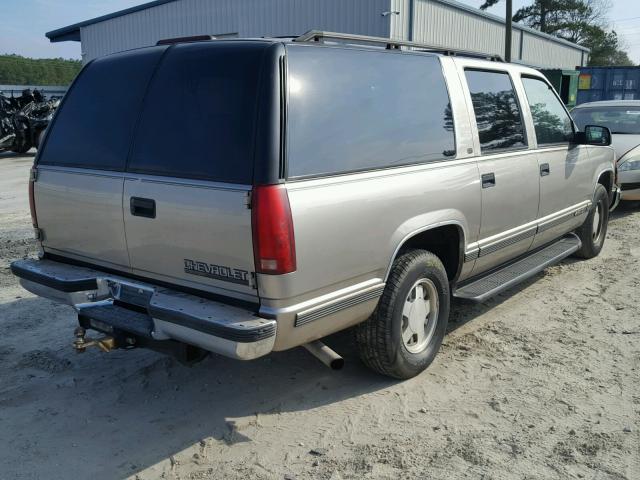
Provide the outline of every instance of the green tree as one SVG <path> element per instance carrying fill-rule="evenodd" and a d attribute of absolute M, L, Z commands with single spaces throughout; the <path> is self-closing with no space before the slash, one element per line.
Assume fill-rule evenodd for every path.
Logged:
<path fill-rule="evenodd" d="M 588 66 L 633 66 L 634 64 L 628 56 L 628 55 L 620 46 L 616 31 L 606 31 L 598 27 L 591 27 L 586 30 L 583 45 L 587 46 L 591 49 Z"/>
<path fill-rule="evenodd" d="M 57 85 L 69 85 L 81 69 L 82 65 L 79 60 L 68 60 L 60 58 L 54 59 L 33 59 L 15 55 L 0 55 L 0 84 L 8 84 Z"/>
<path fill-rule="evenodd" d="M 633 65 L 619 40 L 616 32 L 608 29 L 606 19 L 606 12 L 609 6 L 608 0 L 534 0 L 531 5 L 520 8 L 513 16 L 513 21 L 586 47 L 591 49 L 589 65 Z M 479 8 L 486 9 L 497 4 L 500 0 L 488 0 Z"/>

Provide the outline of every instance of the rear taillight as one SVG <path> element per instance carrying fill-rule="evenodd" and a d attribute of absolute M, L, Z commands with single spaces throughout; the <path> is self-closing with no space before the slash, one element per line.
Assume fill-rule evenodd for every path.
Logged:
<path fill-rule="evenodd" d="M 252 225 L 254 252 L 256 272 L 267 274 L 283 274 L 292 272 L 296 270 L 296 259 L 293 223 L 287 191 L 282 185 L 268 185 L 255 187 L 252 194 Z"/>
<path fill-rule="evenodd" d="M 34 185 L 37 178 L 37 170 L 35 166 L 30 169 L 30 171 L 28 191 L 29 195 L 29 201 L 30 211 L 33 227 L 37 229 L 37 219 L 35 206 L 34 189 Z"/>

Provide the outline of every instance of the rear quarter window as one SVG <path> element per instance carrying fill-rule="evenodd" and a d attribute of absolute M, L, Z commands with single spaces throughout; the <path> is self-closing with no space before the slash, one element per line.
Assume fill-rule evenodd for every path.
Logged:
<path fill-rule="evenodd" d="M 288 45 L 288 132 L 287 172 L 289 177 L 316 176 L 446 160 L 455 157 L 455 146 L 452 113 L 440 63 L 438 57 L 420 54 L 394 53 L 330 47 Z"/>
<path fill-rule="evenodd" d="M 82 71 L 63 101 L 39 158 L 39 164 L 66 166 L 120 171 L 124 169 L 135 125 L 138 118 L 145 90 L 152 74 L 166 46 L 107 56 L 93 61 Z"/>
<path fill-rule="evenodd" d="M 262 55 L 269 44 L 262 42 L 229 42 L 225 41 L 175 45 L 166 55 L 153 79 L 146 98 L 128 169 L 133 172 L 157 175 L 202 179 L 231 183 L 248 184 L 252 183 L 255 127 Z"/>

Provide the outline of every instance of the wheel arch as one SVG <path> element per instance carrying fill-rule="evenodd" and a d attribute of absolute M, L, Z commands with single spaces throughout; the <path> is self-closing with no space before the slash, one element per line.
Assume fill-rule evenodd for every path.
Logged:
<path fill-rule="evenodd" d="M 430 225 L 415 229 L 404 236 L 396 246 L 390 258 L 384 278 L 386 283 L 395 259 L 405 251 L 412 248 L 428 250 L 440 258 L 445 268 L 450 283 L 454 283 L 460 275 L 464 261 L 464 257 L 466 242 L 465 228 L 460 221 L 448 221 Z"/>
<path fill-rule="evenodd" d="M 606 169 L 599 172 L 597 176 L 596 184 L 594 187 L 595 192 L 595 186 L 599 184 L 603 185 L 607 190 L 609 196 L 613 190 L 614 178 L 614 173 L 612 169 Z"/>

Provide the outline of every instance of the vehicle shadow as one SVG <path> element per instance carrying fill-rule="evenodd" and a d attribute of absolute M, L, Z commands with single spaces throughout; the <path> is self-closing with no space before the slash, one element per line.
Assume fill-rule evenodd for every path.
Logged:
<path fill-rule="evenodd" d="M 466 300 L 452 298 L 451 308 L 447 333 L 449 334 L 469 323 L 478 317 L 483 315 L 510 298 L 516 295 L 538 281 L 544 276 L 544 272 L 540 272 L 529 279 L 524 281 L 501 293 L 481 303 L 477 303 Z M 564 262 L 570 262 L 574 259 L 568 259 Z"/>
<path fill-rule="evenodd" d="M 614 221 L 618 219 L 626 217 L 630 215 L 636 214 L 640 209 L 640 202 L 636 201 L 621 201 L 617 207 L 613 212 L 610 212 L 610 221 Z"/>
<path fill-rule="evenodd" d="M 0 305 L 0 443 L 7 446 L 0 450 L 0 463 L 8 476 L 19 472 L 30 478 L 119 478 L 137 473 L 207 438 L 230 444 L 251 441 L 250 435 L 241 428 L 253 419 L 271 417 L 272 422 L 288 412 L 304 411 L 389 387 L 397 382 L 368 371 L 358 359 L 348 331 L 328 338 L 326 343 L 345 356 L 345 368 L 339 372 L 330 370 L 301 348 L 272 354 L 249 363 L 213 356 L 192 367 L 183 366 L 174 360 L 146 350 L 116 351 L 106 354 L 94 350 L 77 356 L 70 347 L 75 320 L 72 309 L 38 298 L 25 298 Z M 48 470 L 55 463 L 55 473 Z"/>

